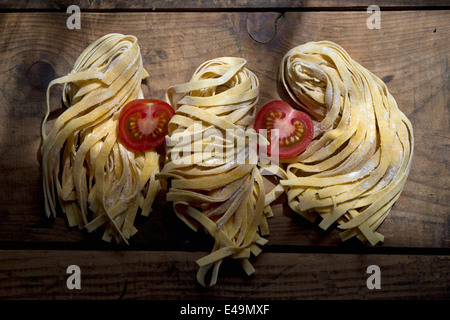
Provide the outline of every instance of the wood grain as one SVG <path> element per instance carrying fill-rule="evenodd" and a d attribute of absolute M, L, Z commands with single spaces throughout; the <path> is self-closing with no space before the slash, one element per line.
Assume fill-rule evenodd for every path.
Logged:
<path fill-rule="evenodd" d="M 23 12 L 0 12 L 0 299 L 167 299 L 172 300 L 199 299 L 449 299 L 450 228 L 449 209 L 449 128 L 450 124 L 448 66 L 450 43 L 450 10 L 403 10 L 431 3 L 422 1 L 379 2 L 390 8 L 402 7 L 399 11 L 381 11 L 381 30 L 369 30 L 366 26 L 367 13 L 351 0 L 340 3 L 353 11 L 337 11 L 335 1 L 298 1 L 294 9 L 291 1 L 256 1 L 243 11 L 246 1 L 174 1 L 152 2 L 155 13 L 146 1 L 117 2 L 105 1 L 79 1 L 82 8 L 81 30 L 68 30 L 65 23 L 69 15 L 61 11 L 69 4 L 64 1 L 41 2 L 37 1 L 1 2 L 0 10 L 15 9 Z M 202 232 L 194 233 L 176 218 L 163 192 L 158 195 L 154 212 L 147 218 L 139 217 L 137 221 L 138 232 L 129 246 L 103 243 L 100 234 L 69 228 L 61 213 L 53 220 L 44 217 L 40 161 L 40 124 L 46 109 L 45 90 L 50 80 L 67 74 L 78 56 L 92 41 L 111 31 L 137 35 L 149 78 L 143 85 L 145 96 L 162 99 L 167 86 L 187 81 L 200 62 L 220 56 L 239 56 L 248 59 L 248 68 L 255 72 L 261 83 L 260 106 L 284 95 L 277 85 L 278 65 L 284 54 L 292 47 L 313 40 L 332 40 L 343 46 L 351 56 L 386 82 L 390 91 L 414 126 L 415 150 L 411 172 L 401 196 L 379 231 L 386 237 L 383 245 L 372 247 L 353 241 L 342 243 L 337 230 L 322 231 L 297 215 L 286 206 L 286 197 L 281 197 L 273 207 L 274 217 L 269 220 L 271 233 L 261 255 L 251 261 L 258 271 L 248 279 L 233 261 L 224 261 L 217 286 L 205 290 L 195 282 L 196 260 L 211 250 L 212 240 Z M 68 290 L 66 286 L 66 267 L 76 263 L 82 270 L 82 290 Z M 373 263 L 381 268 L 381 290 L 368 290 L 366 268 Z M 62 110 L 59 88 L 51 91 L 52 118 L 56 118 Z M 143 12 L 116 12 L 125 4 L 129 10 Z M 319 4 L 329 11 L 312 11 Z"/>
<path fill-rule="evenodd" d="M 448 7 L 448 4 L 439 0 L 380 0 L 376 1 L 370 0 L 338 0 L 254 0 L 250 1 L 246 0 L 224 0 L 220 1 L 202 0 L 164 0 L 160 1 L 148 0 L 141 0 L 127 1 L 80 0 L 76 1 L 68 0 L 47 1 L 35 0 L 5 0 L 0 3 L 0 9 L 33 10 L 65 10 L 71 5 L 77 5 L 83 10 L 121 10 L 170 11 L 168 10 L 181 11 L 242 10 L 248 11 L 253 10 L 269 10 L 273 9 L 282 10 L 300 10 L 304 9 L 313 10 L 364 10 L 371 5 L 378 5 L 382 10 L 391 9 L 438 8 Z"/>
<path fill-rule="evenodd" d="M 0 299 L 36 299 L 40 300 L 59 299 L 122 299 L 143 300 L 147 299 L 166 300 L 191 300 L 238 299 L 247 301 L 257 299 L 274 300 L 325 299 L 449 299 L 450 257 L 435 255 L 387 255 L 295 254 L 267 253 L 258 257 L 254 263 L 258 271 L 250 277 L 244 276 L 237 265 L 227 262 L 223 265 L 219 283 L 214 287 L 208 289 L 200 288 L 194 280 L 197 268 L 194 260 L 203 256 L 205 252 L 114 251 L 24 250 L 9 251 L 0 251 L 2 259 L 0 266 Z M 71 265 L 78 265 L 81 271 L 81 290 L 71 290 L 67 288 L 66 281 L 69 276 L 66 268 Z M 380 269 L 380 289 L 368 289 L 367 280 L 371 273 L 366 273 L 369 265 L 377 265 Z"/>
<path fill-rule="evenodd" d="M 280 96 L 276 85 L 279 60 L 290 47 L 312 40 L 328 39 L 343 45 L 354 59 L 385 80 L 402 110 L 407 114 L 414 126 L 416 145 L 412 169 L 404 191 L 388 218 L 379 230 L 387 238 L 383 246 L 394 247 L 450 247 L 448 214 L 449 210 L 448 139 L 449 112 L 448 105 L 448 85 L 449 11 L 423 12 L 383 12 L 381 30 L 370 30 L 365 27 L 366 13 L 350 12 L 289 12 L 283 15 L 267 13 L 259 17 L 260 28 L 255 27 L 253 13 L 83 13 L 81 30 L 68 30 L 65 25 L 67 15 L 55 13 L 4 14 L 0 22 L 0 71 L 1 75 L 0 116 L 0 175 L 2 180 L 0 198 L 0 241 L 49 242 L 69 242 L 90 241 L 93 237 L 77 230 L 68 230 L 63 216 L 49 222 L 43 217 L 39 146 L 40 142 L 39 127 L 45 111 L 45 88 L 51 79 L 68 73 L 77 56 L 91 42 L 110 31 L 134 34 L 138 37 L 145 65 L 151 76 L 144 86 L 146 97 L 163 98 L 165 89 L 172 84 L 185 82 L 200 63 L 214 57 L 226 55 L 245 57 L 248 61 L 248 67 L 256 73 L 261 83 L 261 105 Z M 270 221 L 270 245 L 317 245 L 334 246 L 341 243 L 337 231 L 323 232 L 295 215 L 290 209 L 281 204 L 275 207 L 275 215 Z M 150 239 L 170 246 L 180 244 L 195 236 L 188 232 L 181 232 L 179 239 L 172 240 L 172 225 L 177 225 L 169 204 L 165 203 L 162 194 L 152 218 L 141 220 L 138 227 L 141 231 L 135 239 L 136 243 L 146 243 Z M 52 108 L 56 116 L 61 106 L 58 88 L 52 91 Z"/>

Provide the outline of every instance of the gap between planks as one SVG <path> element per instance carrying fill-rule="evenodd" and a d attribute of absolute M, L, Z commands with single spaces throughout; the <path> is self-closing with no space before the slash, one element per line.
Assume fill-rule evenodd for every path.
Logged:
<path fill-rule="evenodd" d="M 46 250 L 63 251 L 67 250 L 74 251 L 91 251 L 114 252 L 184 252 L 188 253 L 197 252 L 207 252 L 214 243 L 199 245 L 198 243 L 191 246 L 177 245 L 175 244 L 162 246 L 158 243 L 133 243 L 129 245 L 101 242 L 87 242 L 0 242 L 0 250 L 12 251 L 19 250 L 24 250 L 35 251 Z M 350 240 L 351 243 L 342 243 L 337 246 L 297 245 L 290 245 L 268 244 L 261 247 L 263 254 L 276 253 L 297 254 L 349 254 L 376 255 L 380 254 L 385 255 L 427 255 L 431 256 L 436 255 L 450 256 L 450 248 L 426 247 L 398 247 L 368 246 L 359 242 Z"/>

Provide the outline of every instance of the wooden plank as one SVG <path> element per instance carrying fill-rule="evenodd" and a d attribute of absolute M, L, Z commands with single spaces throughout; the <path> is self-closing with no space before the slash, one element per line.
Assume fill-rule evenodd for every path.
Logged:
<path fill-rule="evenodd" d="M 338 1 L 334 0 L 267 0 L 224 0 L 220 1 L 202 0 L 175 0 L 155 1 L 151 0 L 137 1 L 112 1 L 92 0 L 66 1 L 56 1 L 22 0 L 18 1 L 10 0 L 0 2 L 0 9 L 7 10 L 66 10 L 68 6 L 73 5 L 79 6 L 81 10 L 134 10 L 157 11 L 167 11 L 176 10 L 180 11 L 225 10 L 271 10 L 275 9 L 280 10 L 300 10 L 304 9 L 313 10 L 364 10 L 371 5 L 377 5 L 382 9 L 412 9 L 448 7 L 447 3 L 437 0 L 377 0 L 379 1 L 367 0 L 362 1 L 354 0 L 342 0 Z"/>
<path fill-rule="evenodd" d="M 283 55 L 293 46 L 312 40 L 328 39 L 341 44 L 351 56 L 386 81 L 400 107 L 412 121 L 415 130 L 416 146 L 412 169 L 404 191 L 388 218 L 379 230 L 386 237 L 384 247 L 450 248 L 448 149 L 446 140 L 449 136 L 448 84 L 449 26 L 450 11 L 403 11 L 399 12 L 381 12 L 381 30 L 369 30 L 366 26 L 367 12 L 308 12 L 266 13 L 229 12 L 191 13 L 82 13 L 81 30 L 67 30 L 66 25 L 67 13 L 3 13 L 0 22 L 0 178 L 0 242 L 5 244 L 24 243 L 81 243 L 87 246 L 99 238 L 75 230 L 68 230 L 64 217 L 60 216 L 53 221 L 44 218 L 39 149 L 40 143 L 39 126 L 45 111 L 45 88 L 51 79 L 68 73 L 77 57 L 86 46 L 99 37 L 110 32 L 130 33 L 138 37 L 145 64 L 150 73 L 150 78 L 144 86 L 145 95 L 162 99 L 167 86 L 187 81 L 195 68 L 204 60 L 225 55 L 240 56 L 248 59 L 248 67 L 256 73 L 262 83 L 260 105 L 279 97 L 276 84 L 278 65 Z M 186 229 L 172 214 L 170 204 L 165 203 L 163 193 L 151 218 L 138 220 L 139 233 L 133 241 L 140 245 L 161 246 L 183 249 L 203 238 Z M 271 232 L 269 245 L 322 246 L 340 246 L 338 231 L 323 232 L 295 215 L 286 205 L 279 205 L 270 223 Z M 61 106 L 59 88 L 52 91 L 52 106 L 56 114 Z M 199 249 L 207 251 L 211 245 L 199 242 Z"/>
<path fill-rule="evenodd" d="M 204 289 L 197 284 L 195 278 L 197 267 L 194 260 L 203 256 L 204 252 L 112 251 L 26 250 L 0 250 L 0 299 L 35 299 L 39 300 L 64 299 L 76 300 L 85 299 L 123 299 L 142 300 L 147 299 L 170 300 L 189 300 L 240 299 L 246 301 L 257 299 L 271 300 L 310 299 L 445 299 L 449 298 L 450 256 L 428 255 L 365 255 L 343 254 L 293 254 L 267 253 L 258 257 L 254 263 L 256 274 L 246 277 L 236 264 L 226 260 L 222 266 L 218 284 L 212 288 Z M 71 265 L 77 265 L 80 269 L 80 281 L 81 289 L 68 289 L 66 282 L 71 273 L 67 274 L 67 268 Z M 373 271 L 368 273 L 367 268 L 372 265 L 378 266 L 380 271 L 380 289 L 368 289 L 367 282 Z"/>

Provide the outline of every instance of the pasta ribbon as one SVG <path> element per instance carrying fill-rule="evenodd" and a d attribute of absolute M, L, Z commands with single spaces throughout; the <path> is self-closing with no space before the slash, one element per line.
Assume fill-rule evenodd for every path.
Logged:
<path fill-rule="evenodd" d="M 160 171 L 159 156 L 155 150 L 140 152 L 129 150 L 119 141 L 117 127 L 119 114 L 123 106 L 130 101 L 142 97 L 141 81 L 149 75 L 143 67 L 142 59 L 136 37 L 122 34 L 107 34 L 91 44 L 85 49 L 76 61 L 72 71 L 67 75 L 50 82 L 47 91 L 47 111 L 42 124 L 41 132 L 43 139 L 42 154 L 43 185 L 45 200 L 45 211 L 47 216 L 56 216 L 57 200 L 67 218 L 69 226 L 77 226 L 90 232 L 105 225 L 104 240 L 111 241 L 113 237 L 118 242 L 127 240 L 138 231 L 133 224 L 139 208 L 145 217 L 152 211 L 152 204 L 160 188 L 160 183 L 154 176 Z M 62 96 L 64 104 L 67 108 L 54 122 L 50 132 L 47 136 L 47 123 L 50 113 L 50 88 L 57 84 L 64 84 Z"/>
<path fill-rule="evenodd" d="M 289 206 L 295 211 L 311 220 L 321 217 L 319 226 L 325 230 L 335 223 L 342 231 L 341 238 L 345 240 L 355 236 L 374 245 L 385 238 L 376 230 L 387 216 L 402 190 L 410 170 L 414 146 L 413 129 L 411 123 L 400 109 L 383 81 L 352 59 L 342 47 L 329 41 L 307 43 L 291 49 L 283 58 L 280 69 L 281 81 L 292 99 L 315 118 L 315 135 L 311 144 L 302 154 L 287 160 L 288 164 L 285 176 L 280 182 L 287 192 Z"/>
<path fill-rule="evenodd" d="M 237 259 L 249 276 L 255 271 L 249 260 L 251 252 L 255 255 L 260 253 L 259 245 L 265 244 L 266 240 L 260 236 L 268 235 L 266 218 L 270 216 L 270 211 L 265 209 L 265 195 L 262 177 L 257 165 L 257 160 L 251 162 L 249 136 L 242 133 L 253 123 L 259 94 L 259 82 L 256 76 L 245 67 L 246 62 L 243 58 L 223 57 L 204 62 L 195 72 L 189 82 L 171 87 L 166 91 L 166 99 L 177 111 L 169 123 L 169 134 L 166 139 L 166 163 L 158 176 L 169 185 L 167 200 L 173 202 L 174 211 L 178 217 L 195 231 L 201 226 L 215 241 L 214 248 L 210 254 L 198 260 L 199 269 L 196 280 L 203 286 L 211 286 L 216 283 L 220 266 L 224 258 Z M 206 281 L 211 270 L 210 282 Z M 180 99 L 175 101 L 177 95 L 181 95 Z"/>

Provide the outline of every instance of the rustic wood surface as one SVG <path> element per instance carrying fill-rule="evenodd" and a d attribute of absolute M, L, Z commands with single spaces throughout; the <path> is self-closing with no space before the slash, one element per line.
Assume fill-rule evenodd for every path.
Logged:
<path fill-rule="evenodd" d="M 0 4 L 0 9 L 11 10 L 64 10 L 71 5 L 77 5 L 83 10 L 124 10 L 128 11 L 137 10 L 146 11 L 150 10 L 165 11 L 191 11 L 232 10 L 243 10 L 247 11 L 252 10 L 304 10 L 302 9 L 313 10 L 317 9 L 324 10 L 356 10 L 365 9 L 371 5 L 377 5 L 383 9 L 389 9 L 400 10 L 421 8 L 419 9 L 442 8 L 449 7 L 450 5 L 444 1 L 440 0 L 380 0 L 376 1 L 370 0 L 260 0 L 168 0 L 161 1 L 149 0 L 130 1 L 124 0 L 57 0 L 53 1 L 31 0 L 3 0 Z"/>
<path fill-rule="evenodd" d="M 450 11 L 439 7 L 437 2 L 403 1 L 381 2 L 384 6 L 403 9 L 381 11 L 381 30 L 370 30 L 365 26 L 369 14 L 364 10 L 344 10 L 358 7 L 354 1 L 346 1 L 339 11 L 331 0 L 318 11 L 296 10 L 305 7 L 316 8 L 318 2 L 301 1 L 296 8 L 291 2 L 257 1 L 247 6 L 245 1 L 197 2 L 167 1 L 151 8 L 131 2 L 131 11 L 120 11 L 124 2 L 81 1 L 81 30 L 68 30 L 65 23 L 69 15 L 63 12 L 49 12 L 45 9 L 63 9 L 69 5 L 64 1 L 41 5 L 39 1 L 21 2 L 7 1 L 0 6 L 0 198 L 0 299 L 210 299 L 327 299 L 331 298 L 362 299 L 448 299 L 450 251 L 449 186 L 449 87 Z M 110 31 L 137 35 L 149 79 L 144 85 L 145 96 L 162 99 L 167 86 L 187 81 L 195 68 L 205 60 L 224 55 L 246 57 L 249 68 L 257 74 L 261 84 L 260 105 L 280 97 L 276 83 L 279 61 L 291 47 L 313 40 L 331 40 L 343 46 L 353 58 L 383 79 L 414 127 L 415 150 L 411 172 L 401 196 L 379 230 L 385 237 L 385 243 L 374 247 L 354 241 L 341 243 L 337 230 L 321 231 L 292 212 L 281 197 L 274 207 L 274 217 L 269 220 L 270 235 L 261 255 L 252 261 L 258 273 L 248 279 L 231 261 L 224 264 L 216 287 L 206 290 L 195 284 L 196 260 L 211 250 L 212 242 L 205 234 L 191 232 L 174 215 L 162 192 L 158 197 L 157 206 L 149 218 L 137 218 L 138 231 L 129 246 L 108 244 L 101 241 L 101 234 L 88 234 L 77 229 L 69 229 L 63 215 L 51 220 L 44 217 L 40 164 L 40 124 L 46 108 L 45 91 L 50 80 L 69 73 L 77 56 L 93 41 Z M 83 271 L 83 287 L 80 291 L 67 290 L 65 269 L 70 264 L 78 264 Z M 382 273 L 382 290 L 368 290 L 365 283 L 367 265 L 379 265 Z M 61 111 L 60 88 L 54 88 L 51 97 L 54 115 Z M 83 12 L 84 8 L 98 9 L 102 12 Z"/>
<path fill-rule="evenodd" d="M 448 286 L 437 284 L 450 276 L 449 260 L 447 256 L 435 255 L 407 255 L 292 253 L 266 253 L 257 257 L 258 271 L 249 278 L 245 277 L 239 266 L 226 261 L 217 286 L 205 289 L 192 281 L 192 275 L 196 273 L 197 267 L 193 259 L 201 258 L 203 253 L 195 252 L 120 251 L 18 250 L 0 251 L 2 259 L 0 266 L 0 299 L 155 299 L 164 300 L 227 299 L 255 300 L 276 298 L 286 300 L 301 299 L 441 299 L 447 294 Z M 66 290 L 67 266 L 78 265 L 82 271 L 81 290 Z M 377 264 L 381 270 L 381 290 L 368 290 L 366 285 L 367 277 L 367 266 Z"/>

